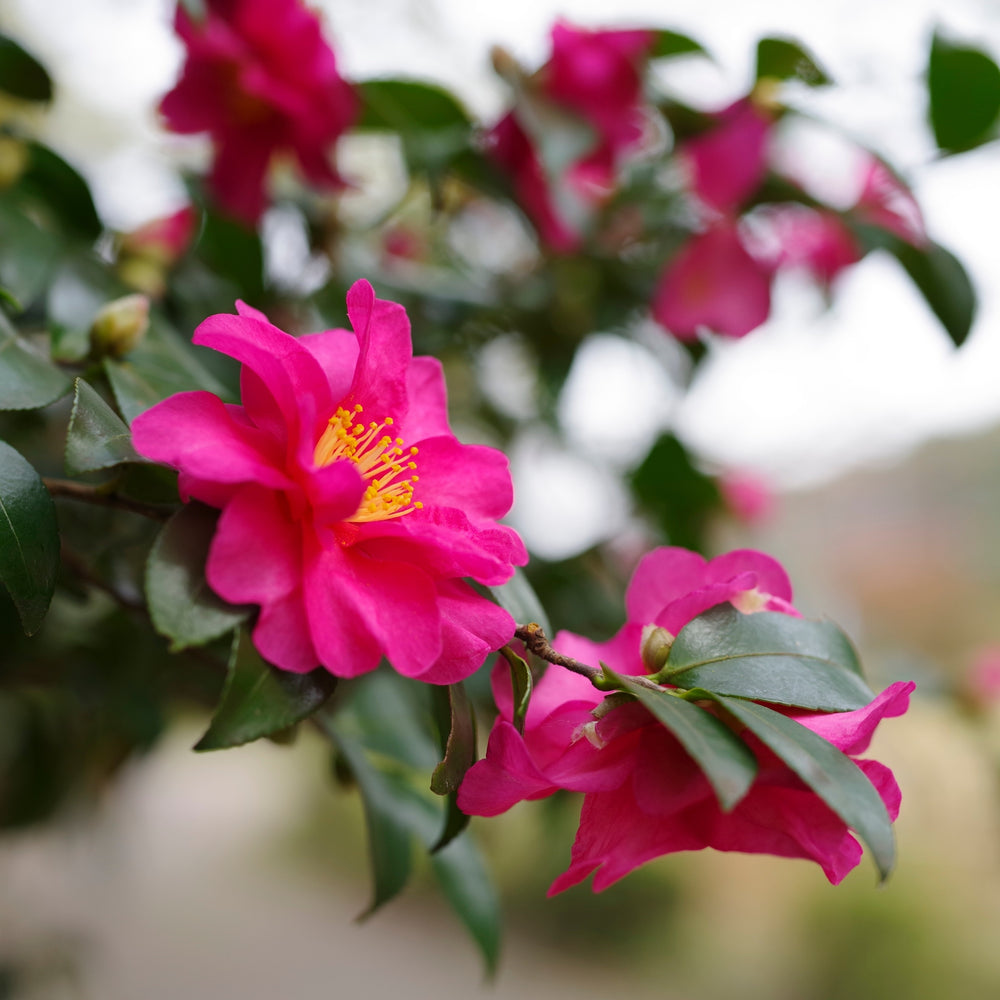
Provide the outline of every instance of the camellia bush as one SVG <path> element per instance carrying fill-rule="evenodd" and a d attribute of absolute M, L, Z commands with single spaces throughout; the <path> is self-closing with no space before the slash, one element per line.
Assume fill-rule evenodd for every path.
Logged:
<path fill-rule="evenodd" d="M 961 263 L 926 231 L 919 206 L 899 173 L 872 152 L 857 148 L 853 201 L 835 206 L 820 200 L 808 157 L 794 156 L 795 88 L 835 86 L 807 51 L 788 38 L 762 38 L 747 95 L 726 108 L 693 108 L 665 89 L 658 69 L 671 60 L 710 58 L 697 40 L 663 29 L 552 27 L 549 59 L 530 72 L 499 50 L 493 60 L 511 95 L 498 121 L 474 121 L 458 97 L 435 85 L 400 79 L 345 80 L 318 15 L 295 0 L 207 0 L 177 7 L 175 29 L 187 52 L 177 81 L 158 106 L 163 129 L 208 137 L 210 166 L 185 178 L 188 204 L 127 234 L 108 230 L 80 173 L 11 113 L 0 137 L 0 572 L 6 591 L 0 688 L 0 824 L 9 829 L 45 821 L 99 793 L 125 762 L 153 746 L 176 709 L 196 704 L 211 717 L 195 751 L 223 751 L 263 737 L 285 743 L 304 725 L 328 740 L 341 793 L 361 796 L 370 840 L 373 911 L 405 887 L 417 844 L 491 967 L 498 957 L 499 905 L 468 822 L 562 790 L 583 793 L 578 831 L 551 894 L 589 878 L 598 892 L 656 856 L 705 848 L 811 859 L 836 884 L 869 852 L 881 880 L 892 872 L 900 791 L 888 768 L 864 755 L 878 723 L 905 713 L 912 682 L 869 689 L 851 641 L 834 623 L 801 617 L 785 570 L 768 554 L 744 549 L 706 557 L 712 521 L 761 507 L 753 484 L 710 475 L 675 436 L 664 434 L 624 478 L 644 555 L 602 546 L 561 562 L 534 558 L 504 518 L 514 499 L 505 448 L 532 426 L 557 432 L 556 401 L 583 337 L 598 329 L 627 339 L 652 322 L 696 372 L 714 338 L 750 336 L 769 316 L 775 274 L 797 268 L 834 296 L 838 277 L 876 248 L 898 259 L 957 348 L 971 326 L 976 298 Z M 993 64 L 983 53 L 936 38 L 929 58 L 930 122 L 941 150 L 958 153 L 991 138 L 997 119 Z M 357 224 L 342 204 L 369 180 L 338 168 L 337 147 L 363 132 L 404 165 L 405 189 L 376 221 Z M 513 342 L 530 365 L 539 404 L 521 415 L 498 406 L 488 391 L 490 346 Z M 0 37 L 0 85 L 11 108 L 47 104 L 54 87 L 45 68 L 15 40 Z M 294 282 L 267 267 L 266 219 L 277 211 L 308 246 L 309 274 Z M 531 470 L 570 510 L 575 498 L 542 466 Z M 492 725 L 483 749 L 475 727 Z"/>

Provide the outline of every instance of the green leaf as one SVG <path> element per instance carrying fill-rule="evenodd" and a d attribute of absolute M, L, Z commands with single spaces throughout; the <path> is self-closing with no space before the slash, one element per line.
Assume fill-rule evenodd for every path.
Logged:
<path fill-rule="evenodd" d="M 258 232 L 237 220 L 211 210 L 206 210 L 201 234 L 196 248 L 198 253 L 215 273 L 233 282 L 240 297 L 252 303 L 259 302 L 264 293 L 264 263 L 262 242 Z"/>
<path fill-rule="evenodd" d="M 195 751 L 208 751 L 238 746 L 285 730 L 313 713 L 331 696 L 338 680 L 322 667 L 304 674 L 280 670 L 263 660 L 253 645 L 248 633 L 240 627 L 235 634 L 230 658 L 227 677 L 220 700 L 207 730 L 195 746 Z"/>
<path fill-rule="evenodd" d="M 32 635 L 41 625 L 52 598 L 60 557 L 59 535 L 53 501 L 33 467 L 14 449 L 0 440 L 0 576 L 18 612 L 25 634 Z"/>
<path fill-rule="evenodd" d="M 662 724 L 672 733 L 701 768 L 714 789 L 721 808 L 726 811 L 733 809 L 750 789 L 757 772 L 757 762 L 749 748 L 716 717 L 704 709 L 662 689 L 654 690 L 628 676 L 618 675 L 602 664 L 605 676 L 621 690 L 632 694 Z"/>
<path fill-rule="evenodd" d="M 47 405 L 65 394 L 70 388 L 70 379 L 46 358 L 37 353 L 19 336 L 6 318 L 0 312 L 0 409 L 7 410 L 36 409 Z"/>
<path fill-rule="evenodd" d="M 19 182 L 19 188 L 35 197 L 50 209 L 63 227 L 71 234 L 88 242 L 93 242 L 101 233 L 103 228 L 87 183 L 75 168 L 52 150 L 41 143 L 33 142 L 30 146 L 28 167 Z"/>
<path fill-rule="evenodd" d="M 440 821 L 440 808 L 411 782 L 404 771 L 375 763 L 366 753 L 360 741 L 333 724 L 321 713 L 317 720 L 350 769 L 361 793 L 368 832 L 373 881 L 373 900 L 361 917 L 368 917 L 404 889 L 412 870 L 412 852 L 414 837 L 430 848 L 437 838 Z M 495 969 L 500 939 L 499 900 L 475 842 L 467 835 L 454 840 L 431 856 L 431 866 L 446 898 L 481 950 L 489 974 Z"/>
<path fill-rule="evenodd" d="M 935 32 L 932 42 L 928 68 L 929 119 L 938 147 L 944 150 L 954 152 L 970 149 L 993 137 L 1000 112 L 1000 67 L 980 49 L 952 44 Z"/>
<path fill-rule="evenodd" d="M 432 693 L 442 742 L 443 758 L 434 770 L 429 787 L 435 794 L 448 797 L 444 828 L 431 849 L 433 853 L 443 849 L 468 826 L 469 817 L 457 807 L 457 792 L 467 771 L 477 761 L 476 724 L 475 714 L 461 682 L 445 687 L 432 687 Z"/>
<path fill-rule="evenodd" d="M 779 37 L 762 38 L 758 43 L 755 79 L 760 80 L 766 78 L 783 80 L 796 78 L 810 86 L 818 86 L 830 84 L 831 80 L 814 59 L 799 43 L 792 39 Z"/>
<path fill-rule="evenodd" d="M 184 341 L 157 317 L 155 317 L 145 339 L 124 360 L 104 359 L 104 369 L 112 388 L 119 410 L 129 424 L 141 413 L 155 404 L 178 392 L 204 389 L 226 400 L 231 396 L 226 387 L 207 370 L 198 357 L 196 351 L 201 350 Z"/>
<path fill-rule="evenodd" d="M 397 133 L 447 130 L 457 126 L 465 128 L 470 127 L 470 118 L 461 104 L 450 92 L 436 85 L 407 80 L 384 79 L 362 81 L 355 86 L 362 100 L 362 108 L 355 129 L 389 131 Z"/>
<path fill-rule="evenodd" d="M 721 604 L 692 619 L 675 638 L 664 668 L 657 676 L 657 681 L 685 688 L 702 688 L 726 695 L 822 711 L 848 711 L 862 707 L 876 697 L 862 678 L 855 651 L 846 635 L 832 622 L 807 620 L 776 612 L 740 613 L 730 604 Z"/>
<path fill-rule="evenodd" d="M 895 843 L 891 820 L 879 793 L 864 773 L 850 758 L 824 739 L 794 720 L 762 705 L 707 692 L 706 693 L 752 732 L 780 758 L 850 827 L 855 830 L 871 852 L 883 882 L 895 865 Z"/>
<path fill-rule="evenodd" d="M 891 249 L 944 327 L 956 347 L 962 346 L 969 333 L 977 311 L 977 296 L 969 276 L 961 262 L 949 251 L 934 242 L 925 247 L 915 247 L 902 241 L 894 241 Z"/>
<path fill-rule="evenodd" d="M 171 652 L 202 645 L 234 628 L 248 617 L 251 609 L 226 603 L 209 588 L 204 572 L 208 551 L 218 521 L 218 512 L 193 501 L 176 513 L 160 532 L 151 550 L 146 567 L 146 595 L 153 624 L 157 631 L 169 639 Z"/>
<path fill-rule="evenodd" d="M 689 54 L 709 55 L 706 49 L 699 43 L 689 36 L 669 30 L 661 29 L 653 32 L 655 39 L 649 58 L 666 58 Z"/>
<path fill-rule="evenodd" d="M 513 710 L 512 723 L 518 732 L 523 735 L 526 716 L 533 687 L 533 678 L 528 663 L 514 652 L 510 647 L 505 645 L 499 651 L 509 664 L 511 672 Z"/>
<path fill-rule="evenodd" d="M 75 384 L 75 397 L 69 424 L 65 453 L 65 471 L 71 476 L 106 468 L 125 462 L 146 462 L 133 448 L 129 428 L 97 392 L 81 378 L 77 378 Z"/>
<path fill-rule="evenodd" d="M 522 568 L 515 568 L 513 576 L 506 583 L 488 588 L 497 603 L 513 617 L 516 623 L 522 625 L 534 622 L 542 627 L 547 635 L 551 635 L 551 627 L 546 613 L 538 597 Z"/>
<path fill-rule="evenodd" d="M 17 43 L 5 35 L 0 34 L 0 89 L 17 98 L 30 101 L 47 102 L 51 100 L 53 91 L 51 78 L 42 64 Z"/>
<path fill-rule="evenodd" d="M 665 537 L 671 544 L 701 551 L 705 549 L 705 531 L 712 512 L 722 504 L 719 489 L 714 479 L 697 469 L 687 451 L 673 434 L 663 434 L 656 442 L 641 464 L 632 475 L 632 490 L 642 506 L 655 518 Z"/>
<path fill-rule="evenodd" d="M 17 201 L 10 192 L 0 193 L 0 282 L 25 309 L 32 304 L 45 288 L 60 251 L 58 235 L 50 230 L 42 227 Z"/>

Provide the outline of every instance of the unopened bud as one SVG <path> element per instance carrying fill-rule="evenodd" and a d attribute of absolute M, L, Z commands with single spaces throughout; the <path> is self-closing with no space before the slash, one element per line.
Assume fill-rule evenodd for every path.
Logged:
<path fill-rule="evenodd" d="M 97 356 L 110 355 L 114 357 L 123 356 L 138 345 L 148 329 L 150 301 L 146 295 L 130 294 L 107 303 L 97 312 L 90 329 L 91 352 Z"/>
<path fill-rule="evenodd" d="M 647 625 L 643 627 L 641 650 L 641 659 L 650 674 L 658 673 L 665 664 L 676 636 L 664 628 L 653 625 Z"/>

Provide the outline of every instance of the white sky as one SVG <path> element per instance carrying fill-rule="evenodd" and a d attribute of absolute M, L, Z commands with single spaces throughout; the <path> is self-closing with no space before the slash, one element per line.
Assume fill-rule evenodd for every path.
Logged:
<path fill-rule="evenodd" d="M 920 0 L 844 0 L 750 3 L 740 0 L 508 0 L 498 4 L 459 0 L 324 0 L 322 6 L 345 75 L 354 79 L 391 73 L 438 80 L 462 94 L 472 109 L 488 117 L 498 111 L 506 95 L 489 68 L 488 48 L 501 43 L 531 67 L 546 56 L 548 28 L 558 14 L 585 25 L 654 25 L 690 32 L 716 55 L 717 63 L 680 67 L 673 81 L 705 105 L 721 104 L 745 91 L 751 74 L 755 40 L 765 33 L 792 34 L 808 46 L 841 86 L 805 97 L 811 109 L 889 158 L 911 180 L 932 236 L 955 251 L 970 269 L 981 297 L 979 317 L 968 346 L 957 353 L 893 261 L 874 255 L 843 277 L 832 312 L 820 314 L 816 297 L 794 280 L 780 282 L 773 320 L 740 342 L 718 342 L 695 388 L 676 406 L 662 405 L 663 381 L 648 374 L 652 356 L 602 336 L 584 356 L 561 412 L 577 445 L 592 397 L 599 392 L 608 410 L 640 407 L 643 395 L 701 456 L 719 465 L 753 467 L 780 485 L 795 486 L 822 479 L 859 462 L 880 462 L 933 435 L 965 432 L 1000 420 L 1000 335 L 996 235 L 1000 230 L 1000 145 L 936 163 L 924 117 L 922 75 L 934 25 L 1000 53 L 1000 9 L 990 0 L 952 0 L 946 5 Z M 169 0 L 0 0 L 0 23 L 30 43 L 74 100 L 102 110 L 100 135 L 81 128 L 78 108 L 68 101 L 56 106 L 49 130 L 68 156 L 85 161 L 101 207 L 109 221 L 124 228 L 173 206 L 181 192 L 163 166 L 162 151 L 177 145 L 158 131 L 152 109 L 175 75 L 181 51 L 168 30 Z M 607 508 L 599 504 L 558 542 L 549 519 L 538 537 L 551 555 L 562 555 L 607 533 Z M 592 441 L 591 456 L 576 457 L 584 485 L 607 460 L 607 442 Z M 647 420 L 636 438 L 643 441 L 659 429 Z"/>

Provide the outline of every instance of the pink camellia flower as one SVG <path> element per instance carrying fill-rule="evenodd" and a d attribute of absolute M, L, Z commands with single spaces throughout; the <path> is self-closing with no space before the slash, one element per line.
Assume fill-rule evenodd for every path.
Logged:
<path fill-rule="evenodd" d="M 736 102 L 717 115 L 718 124 L 709 130 L 681 144 L 677 153 L 688 169 L 690 187 L 700 200 L 713 209 L 726 214 L 736 211 L 759 187 L 767 168 L 767 146 L 773 122 L 771 116 L 750 98 Z"/>
<path fill-rule="evenodd" d="M 513 707 L 507 670 L 498 667 L 492 681 L 500 715 L 490 736 L 487 755 L 470 769 L 459 791 L 459 806 L 470 815 L 497 815 L 521 800 L 543 798 L 561 788 L 585 793 L 580 822 L 568 870 L 554 881 L 548 894 L 561 892 L 595 872 L 593 890 L 600 891 L 645 862 L 671 852 L 707 848 L 816 860 L 833 884 L 859 863 L 862 850 L 844 822 L 782 762 L 761 743 L 745 734 L 760 768 L 750 791 L 731 812 L 723 812 L 706 777 L 672 734 L 635 701 L 607 709 L 599 692 L 582 676 L 551 666 L 533 692 L 522 736 L 512 724 Z M 727 599 L 746 614 L 763 609 L 793 614 L 790 583 L 780 564 L 762 553 L 749 550 L 732 552 L 707 562 L 693 552 L 663 547 L 648 554 L 638 566 L 626 594 L 628 622 L 616 636 L 602 645 L 569 633 L 558 634 L 553 645 L 562 653 L 593 665 L 603 661 L 619 674 L 646 674 L 640 653 L 644 626 L 655 624 L 675 635 L 694 616 Z M 900 794 L 890 771 L 878 762 L 860 759 L 880 719 L 904 714 L 912 683 L 896 683 L 860 710 L 825 714 L 791 711 L 787 713 L 851 757 L 880 793 L 892 819 L 898 814 Z"/>
<path fill-rule="evenodd" d="M 861 184 L 862 191 L 852 211 L 863 219 L 890 232 L 916 247 L 927 247 L 928 240 L 921 210 L 912 193 L 882 161 L 873 156 L 864 165 Z"/>
<path fill-rule="evenodd" d="M 186 252 L 195 234 L 197 219 L 194 209 L 189 204 L 169 215 L 151 220 L 133 231 L 122 236 L 121 245 L 123 252 L 140 255 L 165 265 L 172 264 Z"/>
<path fill-rule="evenodd" d="M 324 39 L 317 16 L 296 0 L 205 0 L 206 16 L 202 23 L 194 20 L 179 3 L 174 26 L 188 52 L 180 81 L 163 99 L 160 107 L 169 128 L 178 133 L 209 132 L 213 139 L 216 156 L 209 183 L 220 206 L 247 223 L 255 224 L 266 206 L 265 185 L 268 166 L 276 152 L 293 154 L 306 177 L 316 185 L 337 187 L 342 182 L 327 158 L 330 147 L 354 120 L 358 103 L 352 89 L 339 75 L 334 54 Z"/>
<path fill-rule="evenodd" d="M 536 75 L 538 93 L 542 100 L 584 122 L 594 133 L 593 145 L 557 178 L 548 175 L 539 153 L 515 110 L 506 114 L 486 135 L 486 151 L 512 179 L 517 199 L 536 227 L 543 242 L 555 252 L 571 252 L 581 244 L 583 222 L 590 211 L 605 200 L 613 190 L 616 172 L 624 157 L 639 143 L 643 134 L 643 108 L 641 68 L 653 44 L 654 34 L 640 30 L 586 30 L 558 22 L 552 29 L 552 55 Z"/>
<path fill-rule="evenodd" d="M 528 556 L 516 532 L 495 522 L 512 504 L 512 487 L 505 456 L 492 448 L 459 444 L 449 429 L 442 369 L 436 359 L 412 356 L 409 324 L 402 306 L 376 299 L 369 283 L 359 280 L 347 294 L 347 311 L 354 331 L 339 329 L 295 338 L 272 326 L 261 313 L 238 302 L 238 315 L 211 315 L 195 331 L 194 341 L 240 360 L 242 405 L 228 405 L 206 391 L 177 393 L 133 421 L 134 446 L 146 457 L 179 469 L 181 494 L 222 510 L 205 569 L 209 585 L 228 602 L 261 605 L 252 639 L 263 656 L 278 667 L 300 673 L 321 665 L 338 676 L 354 676 L 374 669 L 384 655 L 400 673 L 432 683 L 449 683 L 467 676 L 514 634 L 511 616 L 472 590 L 465 577 L 491 586 L 505 581 Z"/>
<path fill-rule="evenodd" d="M 770 313 L 770 291 L 772 270 L 755 259 L 744 247 L 736 224 L 723 218 L 704 232 L 691 238 L 670 261 L 660 280 L 652 305 L 653 317 L 680 340 L 694 340 L 702 327 L 730 337 L 742 337 L 765 321 Z"/>
<path fill-rule="evenodd" d="M 732 469 L 724 472 L 718 479 L 718 485 L 725 505 L 736 518 L 750 525 L 764 524 L 774 512 L 775 496 L 768 482 L 758 474 L 746 469 Z"/>

